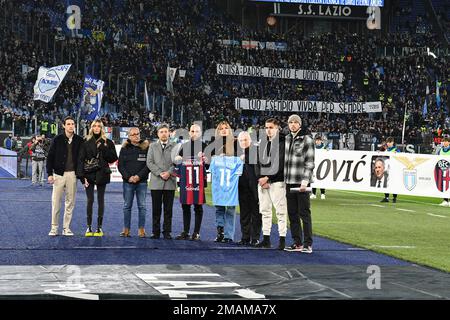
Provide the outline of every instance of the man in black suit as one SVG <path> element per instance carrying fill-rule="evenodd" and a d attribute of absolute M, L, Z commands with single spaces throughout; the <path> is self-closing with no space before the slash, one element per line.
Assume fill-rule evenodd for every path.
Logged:
<path fill-rule="evenodd" d="M 259 211 L 258 188 L 258 183 L 255 171 L 256 159 L 257 152 L 252 144 L 251 135 L 247 132 L 243 131 L 238 135 L 238 140 L 240 148 L 241 158 L 244 162 L 243 174 L 240 176 L 238 188 L 239 194 L 240 216 L 240 220 L 242 237 L 238 244 L 243 245 L 250 245 L 254 246 L 258 244 L 261 232 L 262 221 L 262 217 Z"/>
<path fill-rule="evenodd" d="M 377 158 L 374 163 L 374 169 L 371 178 L 371 182 L 370 186 L 372 187 L 381 188 L 385 188 L 387 187 L 388 179 L 388 172 L 385 172 L 385 161 L 381 158 Z"/>

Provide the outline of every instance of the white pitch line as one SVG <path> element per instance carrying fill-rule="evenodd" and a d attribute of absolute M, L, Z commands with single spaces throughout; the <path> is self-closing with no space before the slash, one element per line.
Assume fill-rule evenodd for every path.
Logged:
<path fill-rule="evenodd" d="M 415 210 L 405 209 L 400 208 L 396 208 L 396 210 L 407 212 L 417 212 Z"/>
<path fill-rule="evenodd" d="M 400 208 L 395 208 L 395 210 L 407 212 L 411 212 L 413 213 L 417 211 L 413 210 Z M 440 218 L 447 218 L 446 216 L 438 215 L 430 213 L 426 213 L 427 215 Z M 341 206 L 362 206 L 362 204 L 338 204 Z M 386 206 L 375 204 L 368 204 L 373 207 L 385 208 Z M 340 190 L 335 190 L 335 191 L 339 191 L 344 192 Z M 351 192 L 354 193 L 356 192 Z M 420 202 L 415 202 L 418 203 Z M 412 202 L 411 200 L 410 202 Z"/>
<path fill-rule="evenodd" d="M 430 213 L 427 213 L 427 215 L 435 217 L 444 218 L 448 218 L 446 216 L 438 215 Z"/>
<path fill-rule="evenodd" d="M 379 222 L 365 221 L 317 221 L 314 223 L 323 224 L 371 224 L 369 225 L 376 224 L 380 224 Z"/>

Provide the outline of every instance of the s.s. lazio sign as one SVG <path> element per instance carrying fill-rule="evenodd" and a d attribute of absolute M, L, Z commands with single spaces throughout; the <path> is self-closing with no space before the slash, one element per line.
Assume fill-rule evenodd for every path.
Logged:
<path fill-rule="evenodd" d="M 52 68 L 40 67 L 38 72 L 38 76 L 36 82 L 34 86 L 34 100 L 40 100 L 46 102 L 50 101 L 63 80 L 72 65 L 70 64 L 66 65 L 62 65 L 53 67 Z"/>

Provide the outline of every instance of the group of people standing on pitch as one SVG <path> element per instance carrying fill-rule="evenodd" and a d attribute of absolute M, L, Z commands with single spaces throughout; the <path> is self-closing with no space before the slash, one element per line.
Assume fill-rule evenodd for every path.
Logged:
<path fill-rule="evenodd" d="M 158 140 L 151 143 L 142 139 L 138 128 L 129 128 L 127 141 L 123 144 L 118 158 L 113 141 L 106 138 L 101 120 L 94 120 L 85 139 L 74 133 L 75 123 L 71 116 L 64 119 L 64 133 L 54 138 L 50 148 L 47 162 L 48 180 L 53 185 L 52 206 L 52 226 L 49 236 L 56 236 L 58 231 L 61 196 L 66 192 L 63 236 L 73 236 L 70 224 L 75 203 L 76 185 L 77 178 L 83 183 L 87 197 L 87 228 L 85 236 L 103 236 L 104 199 L 106 186 L 110 181 L 111 171 L 108 164 L 118 161 L 118 168 L 123 180 L 123 204 L 124 227 L 119 236 L 131 237 L 131 209 L 136 194 L 139 215 L 138 236 L 143 238 L 147 236 L 145 229 L 147 187 L 150 189 L 152 200 L 152 230 L 151 239 L 172 239 L 172 215 L 175 190 L 179 187 L 183 216 L 183 231 L 174 239 L 181 240 L 199 240 L 203 213 L 202 205 L 206 203 L 205 190 L 207 186 L 207 169 L 211 174 L 212 201 L 216 210 L 215 222 L 217 230 L 216 242 L 234 243 L 236 207 L 240 206 L 241 239 L 238 244 L 271 249 L 272 211 L 274 206 L 278 224 L 279 241 L 278 250 L 312 253 L 312 226 L 309 194 L 307 188 L 311 182 L 314 165 L 315 144 L 313 139 L 302 131 L 301 118 L 297 115 L 291 115 L 288 120 L 289 134 L 282 135 L 279 121 L 272 118 L 265 121 L 265 136 L 256 143 L 249 132 L 240 132 L 236 139 L 230 124 L 225 121 L 220 122 L 215 131 L 213 141 L 208 145 L 202 141 L 202 128 L 195 123 L 189 129 L 189 140 L 181 144 L 171 141 L 169 127 L 163 123 L 157 127 Z M 93 225 L 94 186 L 97 190 L 98 214 L 96 229 Z M 288 217 L 294 242 L 290 247 L 285 244 Z M 190 234 L 192 205 L 195 213 L 195 223 L 192 235 Z M 264 238 L 260 242 L 261 231 Z M 164 220 L 161 228 L 162 214 Z"/>
<path fill-rule="evenodd" d="M 244 151 L 241 157 L 245 163 L 243 172 L 239 182 L 239 192 L 240 216 L 242 238 L 239 243 L 245 245 L 253 245 L 258 248 L 271 248 L 271 236 L 273 215 L 272 208 L 274 208 L 278 224 L 279 243 L 277 249 L 282 250 L 312 253 L 312 225 L 310 205 L 310 197 L 306 190 L 312 180 L 314 165 L 315 148 L 313 139 L 302 132 L 302 121 L 298 115 L 291 115 L 288 120 L 289 133 L 284 136 L 281 132 L 280 122 L 276 119 L 272 118 L 265 120 L 265 139 L 260 139 L 259 144 L 252 144 L 251 135 L 247 132 L 241 132 L 238 136 L 239 145 Z M 287 223 L 289 218 L 291 233 L 294 242 L 291 246 L 286 246 Z M 252 155 L 257 154 L 256 164 L 249 164 Z M 261 225 L 263 237 L 261 243 L 259 239 Z"/>
<path fill-rule="evenodd" d="M 63 122 L 64 132 L 53 139 L 48 154 L 46 166 L 48 177 L 48 182 L 53 185 L 52 200 L 52 224 L 49 235 L 54 236 L 58 235 L 59 218 L 61 207 L 61 198 L 65 192 L 65 209 L 62 235 L 73 236 L 73 232 L 69 229 L 74 207 L 77 187 L 77 178 L 84 185 L 87 198 L 87 236 L 103 236 L 102 228 L 105 204 L 104 199 L 106 186 L 110 181 L 111 171 L 108 164 L 118 160 L 114 143 L 106 137 L 103 123 L 99 120 L 94 120 L 85 139 L 75 133 L 75 120 L 71 117 L 66 117 Z M 94 233 L 92 226 L 94 195 L 94 186 L 97 190 L 98 212 L 97 227 Z"/>

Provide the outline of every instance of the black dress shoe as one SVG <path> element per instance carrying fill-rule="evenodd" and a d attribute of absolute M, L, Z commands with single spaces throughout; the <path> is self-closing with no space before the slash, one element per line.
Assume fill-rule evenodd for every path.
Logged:
<path fill-rule="evenodd" d="M 192 235 L 191 239 L 189 240 L 195 241 L 199 241 L 200 239 L 200 235 L 199 233 L 195 233 L 195 231 Z"/>
<path fill-rule="evenodd" d="M 172 238 L 171 234 L 166 234 L 163 236 L 165 240 L 171 240 Z"/>
<path fill-rule="evenodd" d="M 191 237 L 190 236 L 188 233 L 184 232 L 183 232 L 174 239 L 179 240 L 187 240 Z"/>
<path fill-rule="evenodd" d="M 233 240 L 228 238 L 225 238 L 221 241 L 224 243 L 233 243 Z"/>
<path fill-rule="evenodd" d="M 152 234 L 150 237 L 150 239 L 159 239 L 160 237 L 160 235 L 156 234 Z"/>
<path fill-rule="evenodd" d="M 237 243 L 238 245 L 247 246 L 251 245 L 250 244 L 250 241 L 246 239 L 242 239 L 238 242 Z"/>
<path fill-rule="evenodd" d="M 271 248 L 270 236 L 264 236 L 263 239 L 263 241 L 257 244 L 255 247 L 260 248 L 264 248 L 268 249 Z"/>

